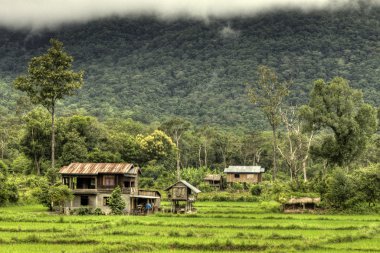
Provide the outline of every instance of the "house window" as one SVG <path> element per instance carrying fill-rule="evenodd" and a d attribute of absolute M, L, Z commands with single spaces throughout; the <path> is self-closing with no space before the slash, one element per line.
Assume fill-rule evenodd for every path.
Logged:
<path fill-rule="evenodd" d="M 240 178 L 240 174 L 234 174 L 235 179 L 236 178 Z"/>
<path fill-rule="evenodd" d="M 103 206 L 109 206 L 109 203 L 110 197 L 104 197 L 103 200 Z"/>
<path fill-rule="evenodd" d="M 87 196 L 81 196 L 81 206 L 88 206 L 89 204 L 89 197 Z"/>
<path fill-rule="evenodd" d="M 106 186 L 114 186 L 115 184 L 115 176 L 104 176 L 103 179 L 103 185 Z"/>
<path fill-rule="evenodd" d="M 69 177 L 64 177 L 63 180 L 63 184 L 69 187 L 70 187 L 69 181 Z"/>
<path fill-rule="evenodd" d="M 135 187 L 135 181 L 124 181 L 124 187 L 127 188 L 131 188 Z"/>

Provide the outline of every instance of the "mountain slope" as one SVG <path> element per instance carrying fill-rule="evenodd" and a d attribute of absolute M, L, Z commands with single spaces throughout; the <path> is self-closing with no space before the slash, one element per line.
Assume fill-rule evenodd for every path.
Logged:
<path fill-rule="evenodd" d="M 282 79 L 293 79 L 293 91 L 287 102 L 294 105 L 306 103 L 314 80 L 320 78 L 328 79 L 338 75 L 349 79 L 353 87 L 362 89 L 368 102 L 376 106 L 380 106 L 380 8 L 363 8 L 359 10 L 348 10 L 337 12 L 318 12 L 306 14 L 293 12 L 280 12 L 248 18 L 221 20 L 212 20 L 208 23 L 191 20 L 161 21 L 148 17 L 132 18 L 112 18 L 62 27 L 54 31 L 43 31 L 37 32 L 0 30 L 0 77 L 7 83 L 0 86 L 2 93 L 9 92 L 11 79 L 25 71 L 28 60 L 33 56 L 43 53 L 47 49 L 49 37 L 56 37 L 64 42 L 66 50 L 75 57 L 75 68 L 86 70 L 86 84 L 77 96 L 66 99 L 60 113 L 76 110 L 84 111 L 102 118 L 113 116 L 130 117 L 145 122 L 160 121 L 164 117 L 170 115 L 178 115 L 186 117 L 199 124 L 217 124 L 227 126 L 242 126 L 252 129 L 261 129 L 266 127 L 265 120 L 259 110 L 251 105 L 246 97 L 245 84 L 255 82 L 257 65 L 264 64 L 276 69 Z M 14 102 L 10 101 L 1 106 L 14 106 Z"/>

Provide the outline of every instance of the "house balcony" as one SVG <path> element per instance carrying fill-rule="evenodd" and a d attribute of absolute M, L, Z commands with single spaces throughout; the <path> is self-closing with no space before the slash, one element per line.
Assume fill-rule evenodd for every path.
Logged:
<path fill-rule="evenodd" d="M 97 189 L 72 189 L 73 193 L 76 194 L 95 194 L 95 196 L 98 192 Z"/>
<path fill-rule="evenodd" d="M 94 194 L 103 193 L 110 194 L 116 188 L 114 187 L 99 187 L 96 189 L 72 189 L 73 193 L 76 194 Z M 138 195 L 138 188 L 134 187 L 123 187 L 122 190 L 122 194 L 137 195 Z"/>

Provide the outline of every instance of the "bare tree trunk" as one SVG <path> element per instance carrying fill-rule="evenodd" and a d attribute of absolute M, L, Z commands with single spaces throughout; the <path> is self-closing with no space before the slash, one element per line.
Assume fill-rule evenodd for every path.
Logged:
<path fill-rule="evenodd" d="M 51 113 L 52 124 L 51 125 L 51 166 L 54 170 L 55 166 L 55 120 L 55 106 L 54 102 L 52 102 Z"/>
<path fill-rule="evenodd" d="M 205 155 L 204 160 L 205 166 L 207 169 L 207 145 L 205 141 L 204 146 L 204 153 Z"/>
<path fill-rule="evenodd" d="M 224 151 L 222 150 L 224 149 L 221 149 L 221 153 L 223 158 L 224 168 L 227 168 L 226 155 Z"/>
<path fill-rule="evenodd" d="M 40 168 L 39 163 L 37 159 L 36 154 L 34 154 L 34 160 L 36 168 L 36 174 L 39 175 L 40 175 Z"/>
<path fill-rule="evenodd" d="M 179 142 L 178 137 L 176 141 L 177 149 L 177 180 L 180 180 L 180 153 L 179 146 Z"/>
<path fill-rule="evenodd" d="M 277 151 L 276 153 L 277 148 L 277 144 L 276 127 L 274 126 L 272 126 L 273 140 L 273 169 L 272 176 L 273 182 L 276 178 L 277 170 Z"/>
<path fill-rule="evenodd" d="M 198 154 L 199 163 L 199 167 L 203 166 L 202 165 L 201 154 L 202 145 L 199 145 Z"/>
<path fill-rule="evenodd" d="M 1 158 L 3 161 L 4 157 L 4 154 L 5 144 L 2 140 L 1 147 Z"/>

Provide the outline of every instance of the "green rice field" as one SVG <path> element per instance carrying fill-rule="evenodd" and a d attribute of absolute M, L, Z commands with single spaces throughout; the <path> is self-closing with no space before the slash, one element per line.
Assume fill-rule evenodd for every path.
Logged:
<path fill-rule="evenodd" d="M 0 252 L 66 252 L 214 252 L 341 252 L 380 252 L 380 217 L 376 215 L 333 215 L 268 213 L 259 203 L 233 202 L 197 202 L 195 207 L 199 210 L 196 214 L 178 215 L 163 213 L 147 216 L 67 216 L 48 213 L 44 207 L 38 205 L 5 207 L 0 209 Z"/>

